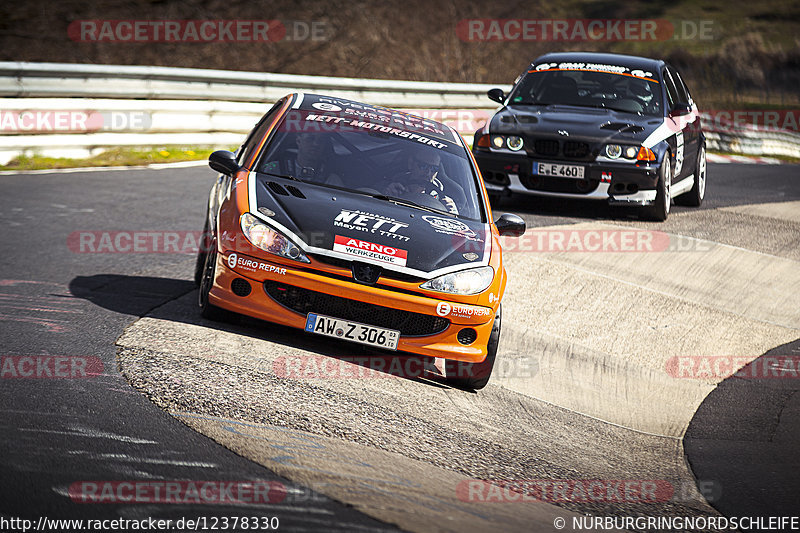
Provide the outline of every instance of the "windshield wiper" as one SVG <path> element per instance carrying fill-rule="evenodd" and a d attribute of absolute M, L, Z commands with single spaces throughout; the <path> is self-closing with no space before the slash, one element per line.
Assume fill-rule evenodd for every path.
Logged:
<path fill-rule="evenodd" d="M 405 199 L 384 194 L 374 194 L 361 191 L 356 191 L 380 200 L 384 200 L 393 203 L 397 205 L 401 205 L 440 214 L 445 214 L 450 216 L 454 216 L 453 213 L 443 210 L 424 205 Z"/>
<path fill-rule="evenodd" d="M 279 174 L 271 172 L 261 172 L 261 173 L 272 176 L 297 181 L 304 181 L 292 175 L 287 175 Z"/>

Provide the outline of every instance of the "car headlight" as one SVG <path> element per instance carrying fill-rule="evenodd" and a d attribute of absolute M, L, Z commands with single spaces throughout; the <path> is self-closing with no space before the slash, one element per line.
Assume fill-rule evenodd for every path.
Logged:
<path fill-rule="evenodd" d="M 633 160 L 637 158 L 639 147 L 637 146 L 628 146 L 616 144 L 609 144 L 604 146 L 603 155 L 610 159 L 617 159 L 621 157 L 625 159 Z"/>
<path fill-rule="evenodd" d="M 506 141 L 506 144 L 509 149 L 513 151 L 519 151 L 523 146 L 523 141 L 522 137 L 518 136 L 509 136 Z"/>
<path fill-rule="evenodd" d="M 484 291 L 490 286 L 494 278 L 494 269 L 489 266 L 483 267 L 446 274 L 428 281 L 420 285 L 420 288 L 446 293 L 462 295 L 473 295 Z"/>
<path fill-rule="evenodd" d="M 250 213 L 244 213 L 241 218 L 241 227 L 244 234 L 251 243 L 258 248 L 265 251 L 282 257 L 307 263 L 311 262 L 300 249 L 286 237 L 260 221 Z"/>
<path fill-rule="evenodd" d="M 611 159 L 615 159 L 619 158 L 622 154 L 622 147 L 617 144 L 609 144 L 605 146 L 605 156 Z"/>
<path fill-rule="evenodd" d="M 500 149 L 503 147 L 505 140 L 503 136 L 498 135 L 492 137 L 492 145 L 496 148 Z"/>

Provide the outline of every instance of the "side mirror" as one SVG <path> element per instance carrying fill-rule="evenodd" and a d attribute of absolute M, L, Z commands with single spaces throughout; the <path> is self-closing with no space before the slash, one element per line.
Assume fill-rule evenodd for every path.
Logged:
<path fill-rule="evenodd" d="M 505 96 L 503 90 L 499 88 L 492 88 L 487 93 L 488 97 L 492 100 L 502 104 L 505 100 Z"/>
<path fill-rule="evenodd" d="M 509 213 L 504 213 L 495 223 L 500 235 L 518 237 L 524 234 L 526 230 L 526 224 L 524 220 L 517 215 Z"/>
<path fill-rule="evenodd" d="M 224 150 L 219 150 L 212 153 L 209 157 L 209 166 L 214 170 L 223 174 L 230 176 L 237 172 L 240 168 L 239 164 L 236 162 L 234 153 Z"/>
<path fill-rule="evenodd" d="M 691 113 L 692 109 L 690 105 L 686 103 L 676 103 L 672 108 L 670 112 L 670 116 L 683 116 L 687 115 Z"/>

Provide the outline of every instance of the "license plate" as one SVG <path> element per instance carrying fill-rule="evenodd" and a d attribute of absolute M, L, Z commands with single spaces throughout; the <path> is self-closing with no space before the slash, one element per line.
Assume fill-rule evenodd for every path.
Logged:
<path fill-rule="evenodd" d="M 558 177 L 580 179 L 584 178 L 585 167 L 576 165 L 568 165 L 537 162 L 533 162 L 533 174 Z"/>
<path fill-rule="evenodd" d="M 400 332 L 396 330 L 387 329 L 316 314 L 308 313 L 306 322 L 305 331 L 373 346 L 396 350 Z"/>

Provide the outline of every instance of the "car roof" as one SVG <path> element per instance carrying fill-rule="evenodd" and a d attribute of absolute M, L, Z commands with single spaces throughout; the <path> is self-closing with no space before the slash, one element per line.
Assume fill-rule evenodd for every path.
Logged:
<path fill-rule="evenodd" d="M 306 93 L 296 93 L 296 98 L 292 107 L 297 110 L 319 113 L 328 113 L 357 120 L 382 123 L 387 126 L 391 126 L 444 140 L 461 145 L 461 141 L 456 131 L 443 123 L 413 114 L 377 105 L 368 104 L 338 97 Z"/>
<path fill-rule="evenodd" d="M 644 57 L 621 54 L 589 52 L 556 52 L 543 55 L 535 59 L 530 66 L 545 62 L 587 62 L 609 64 L 617 65 L 627 67 L 632 70 L 637 69 L 648 70 L 655 73 L 660 72 L 661 67 L 665 66 L 664 61 Z"/>

